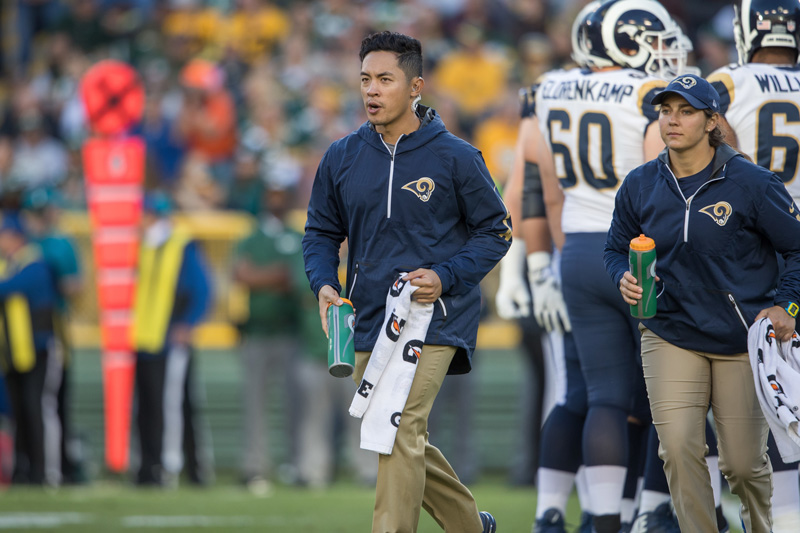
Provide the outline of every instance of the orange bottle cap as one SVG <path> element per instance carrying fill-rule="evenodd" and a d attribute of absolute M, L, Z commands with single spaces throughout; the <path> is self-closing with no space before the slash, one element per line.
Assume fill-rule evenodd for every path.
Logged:
<path fill-rule="evenodd" d="M 655 248 L 655 244 L 653 239 L 647 237 L 643 234 L 640 234 L 640 236 L 631 240 L 630 243 L 630 249 L 637 251 L 647 251 L 651 250 Z"/>

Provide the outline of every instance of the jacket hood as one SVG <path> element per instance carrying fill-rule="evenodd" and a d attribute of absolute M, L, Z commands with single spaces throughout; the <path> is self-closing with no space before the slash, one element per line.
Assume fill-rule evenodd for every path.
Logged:
<path fill-rule="evenodd" d="M 400 153 L 411 150 L 428 143 L 435 137 L 446 132 L 445 124 L 433 108 L 421 105 L 417 105 L 416 113 L 421 122 L 419 129 L 411 133 L 402 135 L 402 142 L 398 142 L 396 148 L 396 153 Z M 372 145 L 382 150 L 386 149 L 385 145 L 380 134 L 375 131 L 375 127 L 367 120 L 358 130 L 358 135 Z"/>
<path fill-rule="evenodd" d="M 726 143 L 723 143 L 716 148 L 713 162 L 713 166 L 711 175 L 714 176 L 734 157 L 741 154 Z M 666 148 L 658 155 L 658 160 L 665 164 L 667 167 L 671 168 L 668 153 L 670 149 Z"/>

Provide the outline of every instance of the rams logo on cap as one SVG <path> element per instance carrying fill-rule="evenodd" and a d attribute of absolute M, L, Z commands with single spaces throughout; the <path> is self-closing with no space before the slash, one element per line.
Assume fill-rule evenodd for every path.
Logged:
<path fill-rule="evenodd" d="M 683 88 L 688 90 L 695 86 L 698 82 L 693 77 L 687 76 L 676 78 L 675 82 L 680 84 Z"/>
<path fill-rule="evenodd" d="M 421 201 L 426 202 L 429 200 L 435 188 L 435 184 L 431 178 L 424 177 L 408 183 L 402 186 L 402 189 L 407 190 L 415 194 Z"/>
<path fill-rule="evenodd" d="M 720 226 L 724 226 L 727 222 L 733 210 L 731 205 L 727 202 L 721 201 L 698 210 L 701 212 L 709 216 Z"/>

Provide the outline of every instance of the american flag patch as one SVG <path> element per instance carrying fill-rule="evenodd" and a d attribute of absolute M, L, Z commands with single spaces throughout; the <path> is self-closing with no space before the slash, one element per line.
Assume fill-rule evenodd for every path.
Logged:
<path fill-rule="evenodd" d="M 771 30 L 771 21 L 769 20 L 758 20 L 756 24 L 756 29 L 759 30 Z"/>

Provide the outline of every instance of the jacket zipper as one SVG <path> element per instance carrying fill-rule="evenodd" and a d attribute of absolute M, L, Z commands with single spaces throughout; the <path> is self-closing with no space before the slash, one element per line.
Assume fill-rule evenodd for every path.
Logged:
<path fill-rule="evenodd" d="M 360 263 L 356 262 L 354 270 L 353 280 L 351 284 L 350 290 L 348 294 L 348 299 L 352 301 L 352 296 L 357 280 L 358 272 L 359 268 L 359 264 Z"/>
<path fill-rule="evenodd" d="M 390 153 L 391 160 L 390 167 L 388 190 L 387 207 L 387 219 L 391 217 L 392 192 L 393 184 L 395 153 L 400 140 L 405 134 L 401 134 L 394 145 L 394 150 L 390 149 L 389 147 L 383 139 L 381 134 L 381 140 L 384 145 Z"/>
<path fill-rule="evenodd" d="M 727 164 L 724 164 L 719 177 L 706 181 L 696 190 L 694 194 L 687 199 L 683 194 L 683 192 L 680 187 L 678 180 L 669 166 L 667 164 L 667 167 L 675 182 L 679 192 L 686 203 L 686 208 L 684 216 L 684 243 L 688 242 L 689 219 L 691 202 L 698 192 L 704 188 L 707 184 L 724 179 L 724 175 Z"/>
<path fill-rule="evenodd" d="M 738 316 L 745 329 L 745 330 L 749 332 L 749 327 L 732 293 L 728 292 L 727 295 L 729 301 L 734 310 Z"/>
<path fill-rule="evenodd" d="M 440 297 L 437 299 L 442 309 L 444 319 L 445 318 L 447 317 L 447 309 L 442 297 Z"/>

